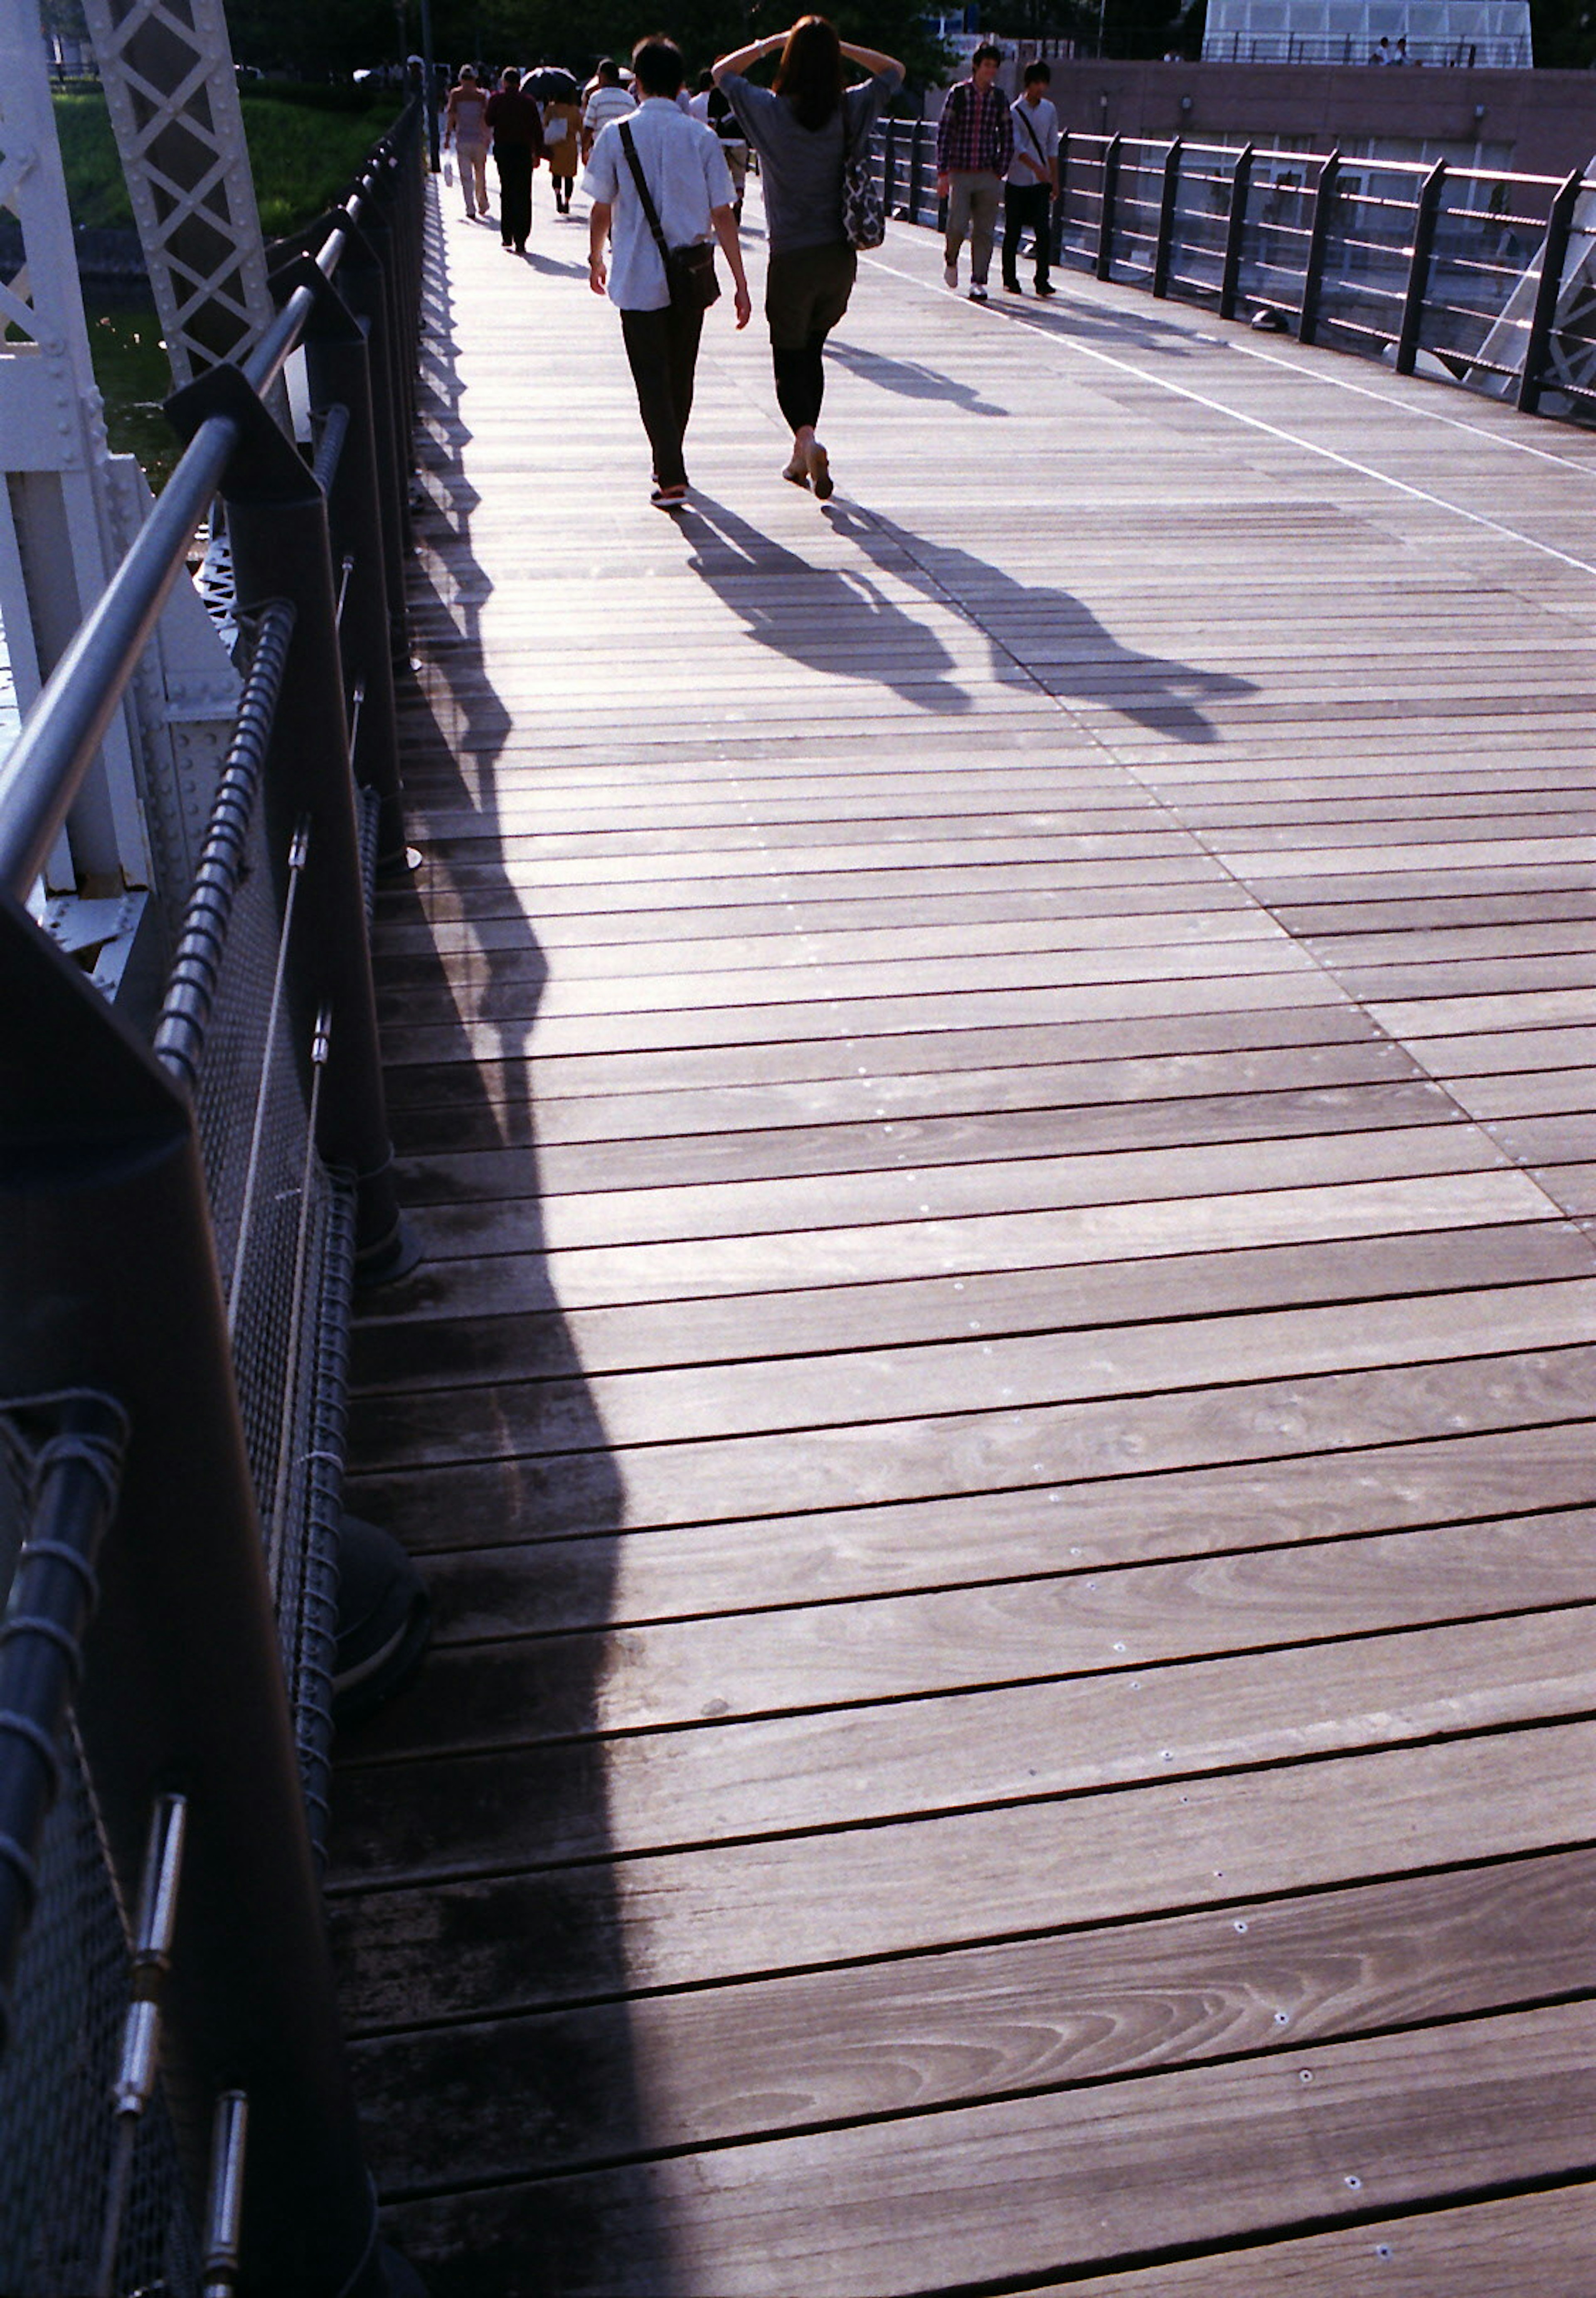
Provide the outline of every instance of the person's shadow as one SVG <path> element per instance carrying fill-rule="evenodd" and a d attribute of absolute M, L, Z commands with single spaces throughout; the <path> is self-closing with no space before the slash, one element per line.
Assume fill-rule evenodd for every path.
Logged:
<path fill-rule="evenodd" d="M 955 616 L 985 639 L 994 681 L 1113 712 L 1165 737 L 1193 744 L 1213 744 L 1220 733 L 1199 705 L 1254 692 L 1246 679 L 1129 649 L 1073 594 L 1057 586 L 1023 583 L 967 550 L 914 533 L 879 513 L 832 500 L 823 509 L 834 533 L 856 546 L 869 568 L 818 565 L 778 542 L 714 498 L 697 493 L 678 523 L 692 548 L 688 563 L 740 619 L 750 640 L 821 674 L 878 682 L 922 710 L 947 715 L 971 711 L 977 698 L 955 677 L 955 659 L 929 622 L 896 599 L 906 587 L 944 616 Z"/>
<path fill-rule="evenodd" d="M 850 344 L 833 335 L 826 343 L 826 355 L 860 381 L 907 398 L 948 403 L 975 416 L 1005 419 L 1012 410 L 983 399 L 978 390 L 920 362 L 899 360 L 864 347 Z"/>
<path fill-rule="evenodd" d="M 426 855 L 417 878 L 378 892 L 374 946 L 400 1183 L 435 1248 L 412 1275 L 366 1300 L 353 1335 L 348 1501 L 416 1552 L 434 1603 L 435 1641 L 414 1682 L 374 1717 L 339 1734 L 327 1898 L 369 2151 L 396 2241 L 438 2293 L 550 2293 L 618 2279 L 670 2298 L 677 2273 L 653 2203 L 633 2051 L 599 1700 L 626 1504 L 624 1484 L 545 1258 L 531 1042 L 548 967 L 506 847 L 500 782 L 527 768 L 483 650 L 482 613 L 494 583 L 472 545 L 476 497 L 462 451 L 470 434 L 455 363 L 446 248 L 434 239 L 427 279 L 418 446 L 425 497 L 409 602 L 421 676 L 403 683 L 400 707 L 407 793 L 431 818 L 412 827 Z M 595 2217 L 582 2174 L 605 2163 L 611 2217 Z M 497 1683 L 500 1707 L 484 1722 L 481 1681 Z M 469 1176 L 477 1165 L 490 1176 L 479 1203 Z"/>
<path fill-rule="evenodd" d="M 1063 700 L 1112 711 L 1152 731 L 1192 744 L 1212 744 L 1220 732 L 1198 706 L 1203 701 L 1233 699 L 1257 690 L 1245 678 L 1125 648 L 1079 598 L 1058 586 L 1025 583 L 961 547 L 914 534 L 880 513 L 833 500 L 823 510 L 833 531 L 853 541 L 878 568 L 912 584 L 928 600 L 960 610 L 988 641 L 993 674 L 1001 684 L 1026 683 Z"/>
<path fill-rule="evenodd" d="M 773 540 L 714 498 L 697 492 L 677 523 L 692 547 L 689 565 L 742 622 L 749 640 L 831 677 L 847 677 L 882 684 L 918 708 L 943 715 L 971 709 L 972 695 L 954 678 L 954 657 L 925 621 L 894 603 L 887 589 L 866 570 L 816 565 Z"/>

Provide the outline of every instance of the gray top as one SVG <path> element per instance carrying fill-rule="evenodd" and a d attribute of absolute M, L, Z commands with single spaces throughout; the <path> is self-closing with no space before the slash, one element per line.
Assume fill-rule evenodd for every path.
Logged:
<path fill-rule="evenodd" d="M 719 82 L 759 158 L 769 244 L 772 253 L 843 243 L 842 178 L 846 154 L 864 138 L 882 107 L 901 84 L 902 72 L 895 68 L 846 91 L 841 109 L 819 130 L 803 128 L 785 99 L 735 73 L 724 73 Z"/>

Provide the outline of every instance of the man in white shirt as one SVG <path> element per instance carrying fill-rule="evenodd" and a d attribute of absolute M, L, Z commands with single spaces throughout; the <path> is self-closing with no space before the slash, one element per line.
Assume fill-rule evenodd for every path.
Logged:
<path fill-rule="evenodd" d="M 590 156 L 598 134 L 613 120 L 630 117 L 635 108 L 632 92 L 622 85 L 618 66 L 608 56 L 599 62 L 595 73 L 596 84 L 587 100 L 583 114 L 581 152 L 584 163 Z"/>
<path fill-rule="evenodd" d="M 1005 178 L 1004 236 L 1002 248 L 1003 286 L 1006 292 L 1019 294 L 1018 261 L 1022 234 L 1029 226 L 1034 236 L 1037 295 L 1046 298 L 1054 293 L 1049 279 L 1053 205 L 1058 193 L 1060 133 L 1056 111 L 1046 93 L 1051 79 L 1050 66 L 1040 58 L 1025 67 L 1022 94 L 1013 103 L 1013 154 Z"/>
<path fill-rule="evenodd" d="M 734 281 L 736 326 L 746 327 L 752 310 L 733 212 L 731 180 L 717 137 L 677 107 L 684 71 L 681 53 L 673 41 L 657 37 L 640 43 L 632 58 L 641 99 L 630 120 L 604 126 L 595 142 L 583 186 L 593 202 L 590 221 L 590 286 L 616 303 L 643 424 L 655 455 L 652 500 L 663 509 L 680 508 L 689 491 L 682 446 L 690 411 L 703 308 L 672 300 L 666 262 L 647 212 L 623 134 L 631 141 L 667 249 L 717 238 Z M 604 245 L 613 231 L 613 248 L 607 266 Z"/>

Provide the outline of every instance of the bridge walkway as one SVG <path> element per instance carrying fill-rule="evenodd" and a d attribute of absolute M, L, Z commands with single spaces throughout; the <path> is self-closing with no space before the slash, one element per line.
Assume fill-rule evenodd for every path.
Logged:
<path fill-rule="evenodd" d="M 430 293 L 407 779 L 423 871 L 380 904 L 379 962 L 402 1178 L 430 1257 L 357 1331 L 353 1501 L 419 1553 L 436 1592 L 438 1646 L 413 1691 L 344 1745 L 332 1901 L 375 2162 L 398 2239 L 447 2293 L 836 2298 L 1067 2288 L 1077 2298 L 1589 2297 L 1596 2266 L 1592 1399 L 1596 1391 L 1592 705 L 1596 700 L 1596 436 L 1071 276 L 1052 305 L 950 296 L 930 236 L 895 227 L 833 344 L 826 419 L 839 491 L 827 507 L 788 484 L 761 332 L 708 318 L 683 517 L 657 513 L 614 316 L 584 289 L 584 223 L 552 219 L 542 194 L 526 265 L 444 207 Z"/>

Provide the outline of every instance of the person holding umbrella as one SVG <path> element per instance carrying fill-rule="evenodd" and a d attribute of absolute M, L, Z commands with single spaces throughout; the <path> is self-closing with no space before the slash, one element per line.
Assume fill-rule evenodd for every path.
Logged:
<path fill-rule="evenodd" d="M 557 214 L 568 216 L 578 161 L 578 145 L 581 125 L 580 92 L 574 76 L 561 68 L 546 63 L 529 74 L 522 84 L 522 92 L 541 105 L 545 154 L 551 174 Z"/>

